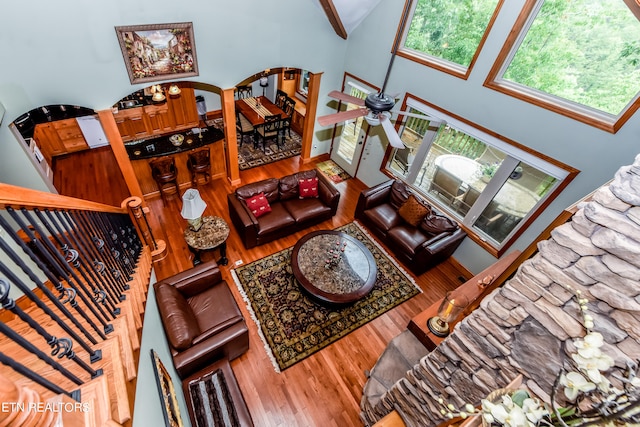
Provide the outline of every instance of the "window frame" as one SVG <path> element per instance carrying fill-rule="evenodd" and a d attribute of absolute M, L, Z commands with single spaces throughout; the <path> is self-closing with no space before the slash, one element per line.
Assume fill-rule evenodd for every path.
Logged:
<path fill-rule="evenodd" d="M 407 48 L 405 46 L 406 39 L 417 7 L 417 1 L 414 1 L 413 5 L 407 20 L 407 25 L 402 26 L 400 22 L 395 38 L 400 38 L 399 47 L 396 54 L 404 58 L 462 79 L 467 80 L 487 39 L 490 32 L 504 3 L 504 0 L 499 0 L 494 11 L 480 40 L 474 54 L 468 67 L 422 52 Z M 406 0 L 408 2 L 413 0 Z"/>
<path fill-rule="evenodd" d="M 578 174 L 579 170 L 547 156 L 508 138 L 494 132 L 409 93 L 405 95 L 400 111 L 406 111 L 410 108 L 416 109 L 426 114 L 425 119 L 430 118 L 434 121 L 445 122 L 490 146 L 496 147 L 505 153 L 510 157 L 525 162 L 553 176 L 558 178 L 558 182 L 550 192 L 532 209 L 503 241 L 497 245 L 475 230 L 472 224 L 476 221 L 470 219 L 471 210 L 460 220 L 454 216 L 461 226 L 467 233 L 468 237 L 494 256 L 498 258 L 514 243 Z M 438 200 L 415 186 L 413 183 L 419 172 L 414 165 L 423 163 L 431 147 L 434 137 L 432 136 L 431 141 L 420 144 L 414 162 L 405 176 L 394 171 L 390 166 L 394 151 L 393 147 L 388 146 L 381 167 L 381 172 L 393 179 L 399 179 L 405 182 L 422 195 L 432 204 L 450 216 L 449 209 Z M 489 201 L 493 196 L 486 196 L 492 191 L 498 191 L 509 177 L 510 172 L 502 175 L 502 182 L 498 182 L 501 177 L 496 176 L 497 181 L 492 180 L 486 189 L 487 194 L 482 193 L 477 202 Z M 406 116 L 400 114 L 396 123 L 396 130 L 400 130 L 404 125 Z M 434 131 L 430 123 L 428 133 Z M 555 176 L 559 174 L 565 174 L 564 178 Z M 429 137 L 426 133 L 423 142 Z"/>
<path fill-rule="evenodd" d="M 622 112 L 617 116 L 543 92 L 515 83 L 504 80 L 503 76 L 517 50 L 545 0 L 526 0 L 524 5 L 483 84 L 483 86 L 493 90 L 567 117 L 608 132 L 615 134 L 635 113 L 640 107 L 640 90 Z"/>

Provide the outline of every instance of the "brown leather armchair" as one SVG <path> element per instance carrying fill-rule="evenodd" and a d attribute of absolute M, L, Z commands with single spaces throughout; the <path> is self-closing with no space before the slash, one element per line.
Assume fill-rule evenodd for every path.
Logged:
<path fill-rule="evenodd" d="M 249 347 L 248 329 L 241 312 L 226 282 L 222 278 L 219 268 L 215 262 L 211 261 L 182 272 L 154 284 L 155 295 L 163 325 L 172 354 L 174 366 L 182 379 L 224 357 L 231 360 L 243 354 Z"/>

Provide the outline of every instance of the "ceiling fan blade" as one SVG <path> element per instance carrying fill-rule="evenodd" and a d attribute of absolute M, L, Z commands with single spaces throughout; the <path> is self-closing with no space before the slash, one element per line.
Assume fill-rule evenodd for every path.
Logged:
<path fill-rule="evenodd" d="M 363 107 L 365 106 L 364 100 L 344 93 L 336 90 L 332 90 L 334 91 L 329 92 L 328 96 L 335 99 L 346 102 Z"/>
<path fill-rule="evenodd" d="M 380 114 L 380 122 L 384 130 L 391 145 L 396 148 L 406 148 L 388 117 Z"/>
<path fill-rule="evenodd" d="M 334 125 L 334 124 L 356 118 L 362 117 L 368 114 L 368 109 L 364 108 L 349 110 L 328 115 L 318 117 L 318 123 L 322 126 Z"/>
<path fill-rule="evenodd" d="M 444 123 L 444 121 L 440 119 L 423 114 L 407 112 L 408 111 L 392 110 L 390 112 L 397 115 L 398 116 L 402 116 L 413 117 L 431 121 L 435 123 Z"/>

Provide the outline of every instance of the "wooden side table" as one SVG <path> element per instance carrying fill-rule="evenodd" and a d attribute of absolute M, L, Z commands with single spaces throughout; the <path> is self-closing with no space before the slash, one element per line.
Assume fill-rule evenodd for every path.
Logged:
<path fill-rule="evenodd" d="M 217 263 L 221 265 L 227 265 L 228 261 L 226 254 L 226 241 L 230 232 L 230 227 L 222 218 L 215 216 L 205 216 L 201 227 L 197 232 L 188 227 L 184 232 L 184 237 L 190 251 L 194 254 L 194 258 L 193 262 L 194 266 L 202 262 L 200 256 L 202 251 L 213 250 L 219 248 L 221 257 Z"/>
<path fill-rule="evenodd" d="M 489 293 L 496 287 L 502 284 L 513 272 L 517 266 L 511 267 L 520 255 L 521 251 L 516 250 L 496 262 L 460 286 L 457 291 L 466 296 L 470 302 L 470 308 L 465 309 L 462 315 L 457 319 L 449 324 L 452 331 L 456 323 L 464 318 L 468 311 L 475 308 L 475 303 L 480 297 Z M 429 351 L 432 351 L 446 338 L 437 336 L 430 331 L 427 325 L 428 320 L 436 315 L 442 300 L 439 300 L 425 310 L 413 317 L 410 321 L 407 327 L 416 337 Z M 478 285 L 478 281 L 490 276 L 493 280 L 483 288 Z"/>

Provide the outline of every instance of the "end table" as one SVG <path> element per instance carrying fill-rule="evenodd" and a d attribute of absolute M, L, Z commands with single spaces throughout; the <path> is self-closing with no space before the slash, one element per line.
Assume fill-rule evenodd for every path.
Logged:
<path fill-rule="evenodd" d="M 211 250 L 219 248 L 221 257 L 217 263 L 221 265 L 227 265 L 228 261 L 226 254 L 226 241 L 229 235 L 230 230 L 229 226 L 224 219 L 216 216 L 204 216 L 201 228 L 197 231 L 193 231 L 188 227 L 184 232 L 184 237 L 190 251 L 194 254 L 194 258 L 193 262 L 194 266 L 202 262 L 200 256 L 202 251 Z"/>

